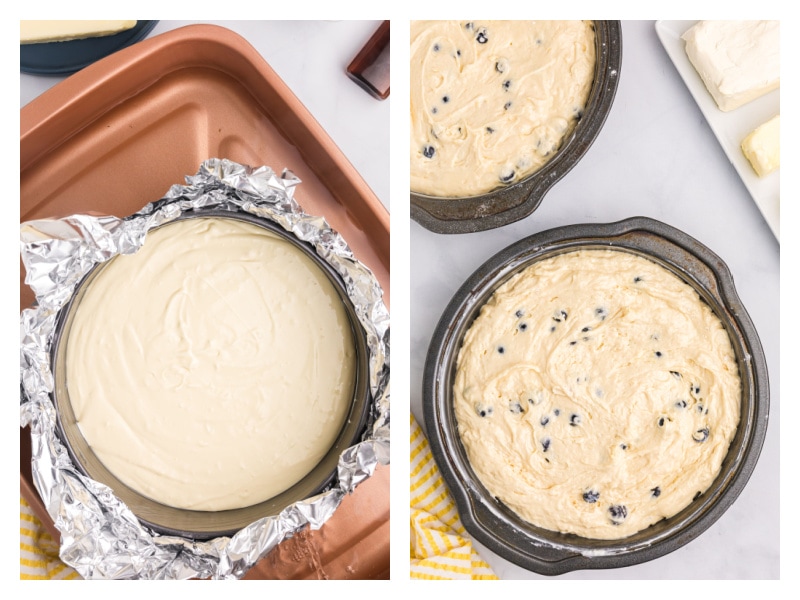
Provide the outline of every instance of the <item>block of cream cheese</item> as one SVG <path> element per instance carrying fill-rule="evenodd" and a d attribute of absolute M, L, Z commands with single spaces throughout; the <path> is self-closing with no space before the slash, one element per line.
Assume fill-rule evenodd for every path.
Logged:
<path fill-rule="evenodd" d="M 780 56 L 779 21 L 700 21 L 683 34 L 687 55 L 720 109 L 727 112 L 735 109 L 779 87 L 780 83 Z"/>
<path fill-rule="evenodd" d="M 759 176 L 763 177 L 780 168 L 780 115 L 776 115 L 746 136 L 741 145 L 743 152 Z"/>
<path fill-rule="evenodd" d="M 86 38 L 112 35 L 133 28 L 136 24 L 137 20 L 20 20 L 20 43 L 24 44 L 63 41 Z"/>

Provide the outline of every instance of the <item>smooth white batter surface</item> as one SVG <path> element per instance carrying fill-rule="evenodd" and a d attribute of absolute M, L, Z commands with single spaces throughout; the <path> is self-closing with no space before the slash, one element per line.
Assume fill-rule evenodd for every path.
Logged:
<path fill-rule="evenodd" d="M 692 288 L 652 261 L 619 250 L 574 251 L 534 264 L 501 286 L 483 308 L 466 335 L 458 358 L 454 400 L 459 433 L 473 469 L 488 491 L 526 520 L 544 528 L 596 539 L 623 538 L 681 510 L 714 481 L 739 422 L 741 386 L 731 342 L 722 324 Z"/>
<path fill-rule="evenodd" d="M 480 194 L 517 181 L 540 168 L 552 157 L 583 113 L 593 83 L 595 63 L 595 34 L 591 21 L 413 21 L 411 25 L 411 189 L 416 192 L 443 197 L 462 197 Z"/>
<path fill-rule="evenodd" d="M 210 511 L 245 507 L 270 498 L 299 481 L 322 459 L 339 434 L 353 397 L 355 352 L 349 321 L 339 296 L 320 268 L 290 243 L 258 226 L 229 219 L 193 218 L 153 230 L 137 254 L 114 258 L 90 285 L 76 313 L 67 346 L 67 386 L 80 430 L 105 466 L 129 486 L 148 497 L 174 507 Z"/>

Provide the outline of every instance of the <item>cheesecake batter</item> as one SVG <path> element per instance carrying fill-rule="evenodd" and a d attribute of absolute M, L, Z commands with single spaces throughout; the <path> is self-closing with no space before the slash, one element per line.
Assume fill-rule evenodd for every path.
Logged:
<path fill-rule="evenodd" d="M 413 21 L 411 27 L 411 189 L 416 192 L 441 197 L 463 197 L 477 195 L 517 181 L 540 168 L 554 155 L 583 114 L 593 81 L 595 64 L 595 37 L 592 21 Z"/>
<path fill-rule="evenodd" d="M 355 350 L 348 318 L 339 295 L 319 267 L 292 244 L 256 225 L 226 218 L 193 218 L 154 229 L 136 255 L 115 257 L 89 286 L 75 315 L 67 343 L 67 386 L 80 430 L 103 464 L 127 485 L 147 497 L 172 507 L 208 511 L 241 508 L 269 499 L 297 483 L 324 457 L 338 436 L 351 404 L 354 386 Z"/>
<path fill-rule="evenodd" d="M 467 332 L 458 359 L 453 398 L 459 433 L 474 471 L 487 490 L 524 519 L 543 528 L 596 539 L 624 538 L 680 511 L 714 482 L 739 422 L 741 386 L 731 342 L 720 321 L 692 288 L 652 261 L 627 252 L 611 250 L 572 251 L 532 265 L 498 288 Z"/>

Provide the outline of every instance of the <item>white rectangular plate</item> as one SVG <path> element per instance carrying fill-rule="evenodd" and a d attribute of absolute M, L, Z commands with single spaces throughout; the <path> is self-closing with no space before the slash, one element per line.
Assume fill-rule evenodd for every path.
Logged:
<path fill-rule="evenodd" d="M 723 112 L 718 107 L 685 53 L 685 43 L 680 36 L 698 21 L 662 21 L 656 21 L 656 31 L 661 42 L 729 159 L 735 168 L 776 238 L 780 241 L 780 183 L 779 170 L 760 179 L 741 150 L 741 142 L 752 130 L 780 112 L 780 90 L 776 90 L 730 112 Z"/>

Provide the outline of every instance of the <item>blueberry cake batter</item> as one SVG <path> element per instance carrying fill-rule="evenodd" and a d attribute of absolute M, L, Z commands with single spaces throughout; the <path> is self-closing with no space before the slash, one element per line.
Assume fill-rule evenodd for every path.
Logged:
<path fill-rule="evenodd" d="M 145 496 L 173 507 L 207 511 L 233 509 L 253 505 L 279 494 L 301 479 L 319 463 L 337 438 L 352 402 L 356 356 L 349 321 L 340 297 L 320 268 L 294 245 L 260 227 L 232 219 L 194 218 L 153 230 L 138 253 L 114 258 L 90 285 L 77 310 L 67 342 L 67 386 L 79 429 L 104 465 L 122 481 Z"/>
<path fill-rule="evenodd" d="M 530 266 L 499 287 L 466 333 L 458 358 L 454 398 L 459 433 L 475 473 L 488 491 L 527 521 L 543 528 L 596 539 L 624 538 L 680 511 L 714 482 L 739 422 L 741 384 L 730 340 L 722 324 L 693 289 L 658 264 L 628 252 L 610 250 L 570 251 Z"/>
<path fill-rule="evenodd" d="M 593 80 L 595 61 L 595 35 L 591 21 L 414 21 L 411 26 L 411 189 L 416 192 L 443 197 L 465 197 L 487 192 L 502 185 L 513 183 L 538 169 L 552 157 L 583 114 Z"/>

